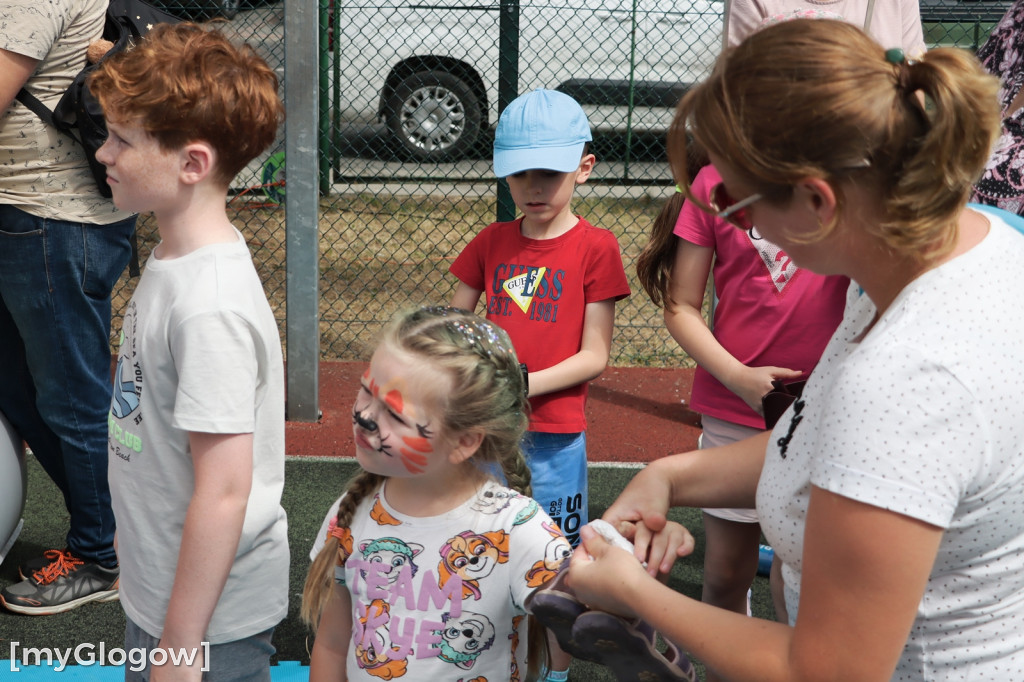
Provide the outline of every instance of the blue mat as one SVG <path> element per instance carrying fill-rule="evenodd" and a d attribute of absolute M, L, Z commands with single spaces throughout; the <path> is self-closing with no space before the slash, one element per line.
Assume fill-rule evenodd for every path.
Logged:
<path fill-rule="evenodd" d="M 2 660 L 0 664 L 0 677 L 8 679 L 7 672 L 18 675 L 17 682 L 52 682 L 56 681 L 63 682 L 87 681 L 92 682 L 121 682 L 124 678 L 124 666 L 68 665 L 60 670 L 56 662 L 51 665 L 21 665 L 19 660 Z M 286 661 L 271 667 L 271 682 L 308 682 L 309 669 L 296 661 Z"/>

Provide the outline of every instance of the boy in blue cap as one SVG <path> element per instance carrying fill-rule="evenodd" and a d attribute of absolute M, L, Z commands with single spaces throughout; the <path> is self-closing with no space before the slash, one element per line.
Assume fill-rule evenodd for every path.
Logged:
<path fill-rule="evenodd" d="M 538 89 L 514 99 L 500 116 L 493 145 L 495 176 L 506 178 L 520 215 L 515 221 L 492 223 L 469 243 L 449 269 L 460 280 L 451 305 L 474 311 L 482 293 L 486 293 L 486 317 L 507 330 L 526 369 L 532 415 L 524 446 L 532 472 L 534 496 L 575 546 L 580 528 L 588 522 L 584 408 L 588 383 L 603 372 L 609 359 L 616 301 L 630 294 L 617 239 L 611 231 L 593 226 L 570 210 L 574 189 L 589 179 L 596 157 L 587 150 L 592 137 L 585 113 L 575 99 L 556 91 Z"/>
<path fill-rule="evenodd" d="M 533 496 L 559 526 L 574 547 L 579 541 L 579 529 L 588 522 L 585 401 L 589 382 L 603 373 L 609 359 L 616 301 L 631 294 L 616 237 L 609 230 L 595 227 L 570 210 L 575 187 L 588 180 L 596 160 L 587 147 L 592 138 L 586 114 L 572 97 L 556 91 L 538 89 L 516 98 L 501 114 L 494 137 L 494 175 L 505 178 L 521 216 L 514 221 L 491 223 L 467 245 L 449 269 L 460 280 L 451 305 L 474 311 L 482 293 L 486 295 L 486 318 L 507 330 L 522 364 L 531 406 L 530 428 L 522 444 L 531 470 Z M 566 680 L 570 657 L 552 645 L 553 667 L 546 680 Z"/>

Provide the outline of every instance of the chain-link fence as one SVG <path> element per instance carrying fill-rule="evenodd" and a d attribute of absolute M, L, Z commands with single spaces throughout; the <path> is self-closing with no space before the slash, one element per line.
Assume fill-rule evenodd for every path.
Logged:
<path fill-rule="evenodd" d="M 365 346 L 394 310 L 411 304 L 448 302 L 455 286 L 447 267 L 464 245 L 489 222 L 515 214 L 506 192 L 491 175 L 491 143 L 499 109 L 518 94 L 539 87 L 562 89 L 583 104 L 592 124 L 597 165 L 591 179 L 577 191 L 573 210 L 617 235 L 630 277 L 652 222 L 672 187 L 664 150 L 664 132 L 680 94 L 707 74 L 720 49 L 723 3 L 717 0 L 450 0 L 426 3 L 397 0 L 320 0 L 320 97 L 319 320 L 322 359 L 364 358 Z M 284 145 L 277 145 L 238 177 L 231 201 L 232 217 L 248 238 L 272 304 L 283 325 L 285 313 Z M 679 366 L 690 362 L 665 331 L 662 317 L 633 279 L 633 296 L 618 304 L 612 362 L 619 365 Z M 223 26 L 254 46 L 283 77 L 284 3 L 251 5 L 236 0 L 161 0 L 173 12 L 201 18 L 215 14 L 233 17 Z M 922 17 L 928 44 L 977 48 L 1008 7 L 1010 0 L 922 0 Z M 156 238 L 150 219 L 140 221 L 140 254 L 144 259 Z M 127 282 L 114 306 L 117 315 L 132 290 Z"/>
<path fill-rule="evenodd" d="M 229 215 L 234 223 L 245 235 L 252 251 L 266 291 L 283 330 L 285 314 L 285 249 L 284 210 L 281 204 L 284 183 L 279 171 L 283 162 L 284 128 L 279 139 L 236 178 L 230 199 Z M 184 20 L 214 22 L 234 39 L 251 45 L 275 70 L 279 79 L 283 79 L 284 47 L 283 4 L 253 0 L 150 0 L 151 3 Z M 137 231 L 140 264 L 144 264 L 158 238 L 155 222 L 149 214 L 139 216 Z M 121 316 L 136 284 L 126 273 L 116 289 L 113 304 L 112 334 L 116 338 L 121 328 Z"/>

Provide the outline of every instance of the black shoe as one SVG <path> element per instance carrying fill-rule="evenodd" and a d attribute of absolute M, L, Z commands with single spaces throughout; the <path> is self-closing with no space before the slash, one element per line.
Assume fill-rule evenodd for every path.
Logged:
<path fill-rule="evenodd" d="M 67 611 L 92 601 L 103 602 L 116 601 L 119 597 L 118 584 L 119 568 L 104 568 L 98 564 L 75 557 L 70 551 L 48 550 L 45 555 L 52 560 L 39 570 L 33 571 L 30 577 L 18 583 L 9 586 L 0 592 L 0 601 L 8 610 L 28 615 L 48 615 Z M 25 569 L 36 562 L 26 562 Z"/>

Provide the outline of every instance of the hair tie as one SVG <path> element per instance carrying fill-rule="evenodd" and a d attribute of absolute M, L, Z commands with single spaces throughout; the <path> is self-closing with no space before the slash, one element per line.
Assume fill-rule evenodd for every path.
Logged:
<path fill-rule="evenodd" d="M 885 51 L 885 60 L 896 65 L 902 64 L 906 62 L 905 54 L 902 48 L 891 48 Z"/>
<path fill-rule="evenodd" d="M 679 184 L 675 185 L 675 192 L 678 193 L 685 193 Z"/>
<path fill-rule="evenodd" d="M 891 48 L 885 51 L 885 60 L 894 65 L 897 83 L 897 87 L 901 92 L 906 93 L 911 92 L 909 66 L 903 48 Z"/>

